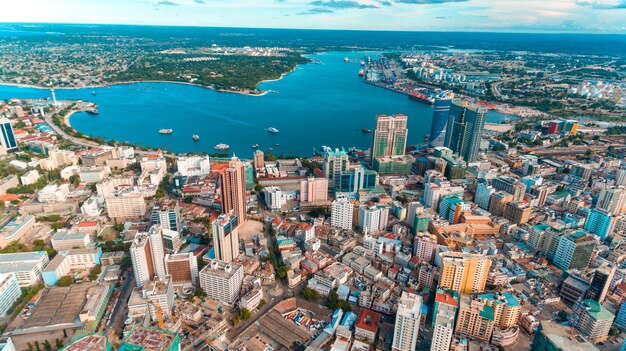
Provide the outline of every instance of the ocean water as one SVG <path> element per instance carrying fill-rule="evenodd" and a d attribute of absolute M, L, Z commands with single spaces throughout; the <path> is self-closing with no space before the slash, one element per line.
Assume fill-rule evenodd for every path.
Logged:
<path fill-rule="evenodd" d="M 165 149 L 175 152 L 216 152 L 213 147 L 219 143 L 230 144 L 230 152 L 249 158 L 254 150 L 250 146 L 257 143 L 262 151 L 273 147 L 273 154 L 310 156 L 315 148 L 319 150 L 321 146 L 369 148 L 372 134 L 363 134 L 361 128 L 373 129 L 376 114 L 404 114 L 408 116 L 409 144 L 421 143 L 431 127 L 432 107 L 409 99 L 404 95 L 363 83 L 358 73 L 362 56 L 376 53 L 352 52 L 327 52 L 310 56 L 321 63 L 302 65 L 279 80 L 260 84 L 260 89 L 276 91 L 262 96 L 252 96 L 214 91 L 203 87 L 171 83 L 137 83 L 90 89 L 56 89 L 57 99 L 79 99 L 98 103 L 100 114 L 95 116 L 84 113 L 74 114 L 71 119 L 72 126 L 88 135 Z M 50 93 L 46 90 L 0 85 L 0 99 L 49 97 Z M 157 133 L 160 128 L 171 128 L 174 132 L 168 136 Z M 498 122 L 500 114 L 489 114 L 488 120 Z M 267 130 L 270 126 L 280 130 L 279 134 L 271 134 Z M 200 141 L 192 141 L 192 134 L 200 135 Z M 345 63 L 344 57 L 349 57 L 351 62 Z"/>

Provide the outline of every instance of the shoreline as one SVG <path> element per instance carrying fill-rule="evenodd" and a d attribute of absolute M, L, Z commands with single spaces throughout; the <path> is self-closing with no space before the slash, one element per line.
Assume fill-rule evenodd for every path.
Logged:
<path fill-rule="evenodd" d="M 239 91 L 223 89 L 218 89 L 213 87 L 195 83 L 163 80 L 137 80 L 135 81 L 126 81 L 80 87 L 55 87 L 54 90 L 69 90 L 92 89 L 96 89 L 119 85 L 129 85 L 145 83 L 155 83 L 178 84 L 194 86 L 203 88 L 222 93 L 231 93 L 255 97 L 265 96 L 269 91 L 260 91 L 260 93 L 256 94 Z M 49 90 L 53 87 L 47 87 L 29 84 L 6 82 L 0 82 L 0 85 L 22 88 L 26 88 L 44 90 Z M 282 79 L 286 73 L 285 73 L 279 78 L 271 81 L 276 81 Z M 266 82 L 265 80 L 257 84 L 260 84 Z"/>

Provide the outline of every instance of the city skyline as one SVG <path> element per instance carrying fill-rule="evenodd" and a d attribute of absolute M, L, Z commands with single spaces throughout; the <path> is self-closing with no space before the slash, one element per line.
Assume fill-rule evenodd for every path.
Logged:
<path fill-rule="evenodd" d="M 560 0 L 547 2 L 535 0 L 517 1 L 473 0 L 257 0 L 240 0 L 225 2 L 214 0 L 169 0 L 107 1 L 99 0 L 84 2 L 73 0 L 61 0 L 50 2 L 34 0 L 5 4 L 6 10 L 0 14 L 0 22 L 156 25 L 268 28 L 329 29 L 430 31 L 536 32 L 626 33 L 626 26 L 621 20 L 626 13 L 626 0 Z"/>

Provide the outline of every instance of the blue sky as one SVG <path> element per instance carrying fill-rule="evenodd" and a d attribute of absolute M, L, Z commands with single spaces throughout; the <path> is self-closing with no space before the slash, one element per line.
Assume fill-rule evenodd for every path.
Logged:
<path fill-rule="evenodd" d="M 132 24 L 255 27 L 396 30 L 491 31 L 626 33 L 626 0 L 8 0 L 3 4 L 0 13 L 0 22 L 42 22 Z"/>

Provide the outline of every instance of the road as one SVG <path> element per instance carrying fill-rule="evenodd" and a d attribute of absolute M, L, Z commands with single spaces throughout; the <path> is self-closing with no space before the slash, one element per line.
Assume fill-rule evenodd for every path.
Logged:
<path fill-rule="evenodd" d="M 60 127 L 53 123 L 52 119 L 52 115 L 59 112 L 58 108 L 57 110 L 44 116 L 45 121 L 54 131 L 56 133 L 64 139 L 74 144 L 79 146 L 91 148 L 91 147 L 98 146 L 98 144 L 94 142 L 88 142 L 82 139 L 71 136 L 61 129 Z M 86 109 L 82 109 L 72 109 L 69 113 L 73 113 L 83 111 Z M 61 116 L 60 118 L 65 118 L 65 116 Z"/>
<path fill-rule="evenodd" d="M 121 331 L 127 312 L 127 303 L 131 293 L 132 293 L 134 286 L 134 275 L 130 270 L 126 272 L 127 277 L 122 284 L 121 288 L 122 290 L 122 294 L 119 299 L 114 310 L 111 314 L 112 318 L 106 327 L 106 335 L 109 335 L 113 330 L 116 334 Z"/>

